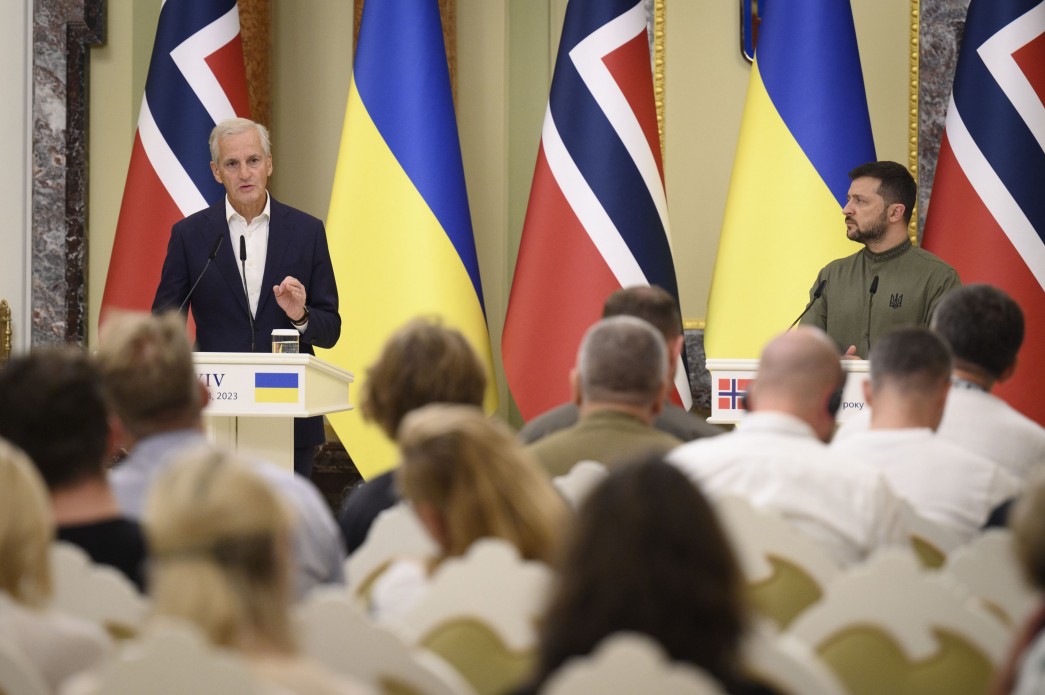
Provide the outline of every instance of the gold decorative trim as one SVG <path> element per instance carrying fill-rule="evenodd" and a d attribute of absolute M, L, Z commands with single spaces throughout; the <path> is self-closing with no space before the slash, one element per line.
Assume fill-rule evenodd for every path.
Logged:
<path fill-rule="evenodd" d="M 919 99 L 920 26 L 920 0 L 910 0 L 910 15 L 909 96 L 908 130 L 909 136 L 908 166 L 913 177 L 918 181 Z M 908 233 L 913 243 L 917 245 L 917 236 L 918 212 L 916 203 L 916 208 L 911 217 Z"/>
<path fill-rule="evenodd" d="M 271 15 L 270 0 L 239 0 L 238 4 L 250 109 L 252 119 L 270 128 L 272 124 L 271 67 L 272 42 L 271 37 Z"/>
<path fill-rule="evenodd" d="M 685 319 L 683 322 L 683 330 L 704 330 L 706 326 L 706 319 Z"/>
<path fill-rule="evenodd" d="M 13 346 L 12 315 L 10 307 L 6 300 L 0 300 L 0 365 L 6 363 L 10 358 Z"/>
<path fill-rule="evenodd" d="M 653 37 L 653 83 L 658 132 L 661 151 L 662 162 L 665 161 L 665 77 L 666 72 L 665 51 L 665 37 L 666 14 L 665 0 L 654 0 Z"/>

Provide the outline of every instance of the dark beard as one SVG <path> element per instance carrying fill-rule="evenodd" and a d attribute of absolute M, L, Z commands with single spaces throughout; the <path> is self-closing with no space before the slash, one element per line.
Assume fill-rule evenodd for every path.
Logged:
<path fill-rule="evenodd" d="M 887 222 L 884 214 L 869 227 L 864 229 L 855 228 L 851 229 L 847 227 L 847 237 L 851 240 L 865 245 L 871 242 L 879 241 L 885 236 L 887 228 Z"/>

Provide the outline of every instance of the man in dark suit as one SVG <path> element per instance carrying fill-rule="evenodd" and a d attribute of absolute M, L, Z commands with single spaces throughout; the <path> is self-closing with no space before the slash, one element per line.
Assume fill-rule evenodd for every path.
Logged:
<path fill-rule="evenodd" d="M 177 308 L 185 303 L 192 311 L 196 326 L 196 348 L 202 351 L 233 352 L 270 351 L 272 329 L 296 329 L 300 334 L 301 351 L 313 354 L 313 346 L 331 348 L 340 336 L 337 289 L 322 221 L 274 200 L 267 192 L 267 180 L 273 169 L 268 130 L 253 121 L 238 118 L 224 121 L 215 127 L 210 138 L 213 177 L 227 189 L 225 199 L 174 224 L 153 307 L 154 313 Z M 295 470 L 306 477 L 310 474 L 315 446 L 324 440 L 322 417 L 295 420 Z M 205 265 L 212 256 L 214 267 L 204 274 Z M 199 284 L 189 293 L 198 278 Z"/>

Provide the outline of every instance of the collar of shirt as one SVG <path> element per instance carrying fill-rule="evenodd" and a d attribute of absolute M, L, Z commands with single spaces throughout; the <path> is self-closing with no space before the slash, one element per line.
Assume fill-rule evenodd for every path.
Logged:
<path fill-rule="evenodd" d="M 241 279 L 245 281 L 251 313 L 256 316 L 261 291 L 266 260 L 269 230 L 271 197 L 266 193 L 266 203 L 263 211 L 248 224 L 243 216 L 236 212 L 226 195 L 225 208 L 234 254 L 239 261 L 239 238 L 244 237 L 246 248 L 246 262 L 237 263 Z"/>
<path fill-rule="evenodd" d="M 786 413 L 774 411 L 755 411 L 745 416 L 736 426 L 736 432 L 746 434 L 767 433 L 789 435 L 809 439 L 821 443 L 814 430 L 809 424 L 797 417 Z"/>

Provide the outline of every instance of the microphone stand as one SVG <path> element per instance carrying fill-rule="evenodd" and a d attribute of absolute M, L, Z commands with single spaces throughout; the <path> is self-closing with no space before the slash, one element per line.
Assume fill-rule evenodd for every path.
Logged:
<path fill-rule="evenodd" d="M 245 262 L 247 256 L 245 239 L 243 235 L 240 236 L 240 255 L 243 283 L 247 305 L 247 312 L 251 333 L 251 353 L 255 352 L 255 326 L 253 314 L 250 308 L 249 295 L 246 278 Z"/>
<path fill-rule="evenodd" d="M 867 354 L 869 360 L 870 356 L 871 344 L 871 312 L 873 305 L 873 300 L 878 288 L 879 280 L 879 276 L 875 275 L 870 286 L 867 326 L 866 336 L 868 349 Z"/>

